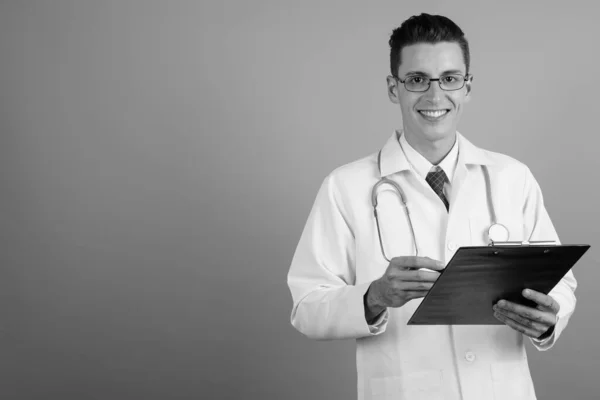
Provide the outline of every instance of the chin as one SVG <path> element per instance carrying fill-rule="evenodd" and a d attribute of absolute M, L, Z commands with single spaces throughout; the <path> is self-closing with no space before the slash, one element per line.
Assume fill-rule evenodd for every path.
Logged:
<path fill-rule="evenodd" d="M 451 137 L 456 133 L 456 129 L 452 127 L 426 127 L 421 131 L 426 139 L 433 142 L 434 141 L 442 140 Z"/>
<path fill-rule="evenodd" d="M 451 121 L 446 121 L 443 123 L 434 124 L 424 123 L 418 120 L 414 121 L 405 127 L 414 134 L 418 135 L 419 139 L 431 142 L 436 142 L 453 136 L 456 131 L 456 125 Z"/>

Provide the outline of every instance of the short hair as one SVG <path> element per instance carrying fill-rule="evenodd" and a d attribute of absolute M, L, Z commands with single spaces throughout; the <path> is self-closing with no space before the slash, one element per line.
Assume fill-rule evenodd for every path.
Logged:
<path fill-rule="evenodd" d="M 401 52 L 404 47 L 420 43 L 424 43 L 435 44 L 441 42 L 454 42 L 458 44 L 462 51 L 467 73 L 469 73 L 470 63 L 470 55 L 468 42 L 463 32 L 453 21 L 446 17 L 439 15 L 432 15 L 423 13 L 419 15 L 411 17 L 402 23 L 400 27 L 394 29 L 389 40 L 390 50 L 390 67 L 392 76 L 397 77 L 398 70 L 401 62 Z"/>

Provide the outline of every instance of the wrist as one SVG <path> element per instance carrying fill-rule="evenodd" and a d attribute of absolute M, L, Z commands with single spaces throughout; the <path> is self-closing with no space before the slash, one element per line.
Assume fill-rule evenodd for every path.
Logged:
<path fill-rule="evenodd" d="M 371 323 L 374 320 L 383 312 L 386 310 L 387 306 L 383 302 L 378 292 L 378 288 L 377 281 L 373 281 L 364 296 L 364 303 L 365 315 L 367 322 Z"/>

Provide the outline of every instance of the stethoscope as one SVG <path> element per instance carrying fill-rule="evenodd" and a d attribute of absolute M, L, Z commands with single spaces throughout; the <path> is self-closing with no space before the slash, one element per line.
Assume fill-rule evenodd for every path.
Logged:
<path fill-rule="evenodd" d="M 398 183 L 386 177 L 382 177 L 372 188 L 371 197 L 381 250 L 384 258 L 389 262 L 391 261 L 385 254 L 377 211 L 377 204 L 378 188 L 383 185 L 387 184 L 393 187 L 400 198 L 408 221 L 415 249 L 415 256 L 418 256 L 418 248 L 413 226 L 407 204 L 406 198 L 403 191 Z M 488 229 L 488 237 L 491 245 L 497 242 L 506 242 L 509 237 L 509 231 L 507 227 L 497 222 L 493 201 L 490 177 L 487 166 L 483 166 L 483 169 L 486 183 L 487 201 L 492 223 Z M 378 168 L 381 175 L 381 151 L 379 151 L 378 158 Z"/>

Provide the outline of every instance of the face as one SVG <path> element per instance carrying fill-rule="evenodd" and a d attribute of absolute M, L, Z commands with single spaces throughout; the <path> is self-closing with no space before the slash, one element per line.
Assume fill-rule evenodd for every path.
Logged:
<path fill-rule="evenodd" d="M 388 93 L 391 101 L 399 105 L 401 110 L 405 135 L 415 143 L 424 145 L 446 140 L 453 140 L 462 111 L 462 107 L 470 98 L 470 83 L 465 85 L 462 89 L 451 91 L 445 91 L 440 88 L 438 80 L 431 82 L 429 89 L 425 92 L 411 92 L 405 89 L 404 84 L 390 76 L 388 80 Z M 441 42 L 434 44 L 422 43 L 404 47 L 401 51 L 401 61 L 397 75 L 402 81 L 411 76 L 424 76 L 434 79 L 449 73 L 456 73 L 465 76 L 466 69 L 461 48 L 457 43 L 447 42 Z"/>

